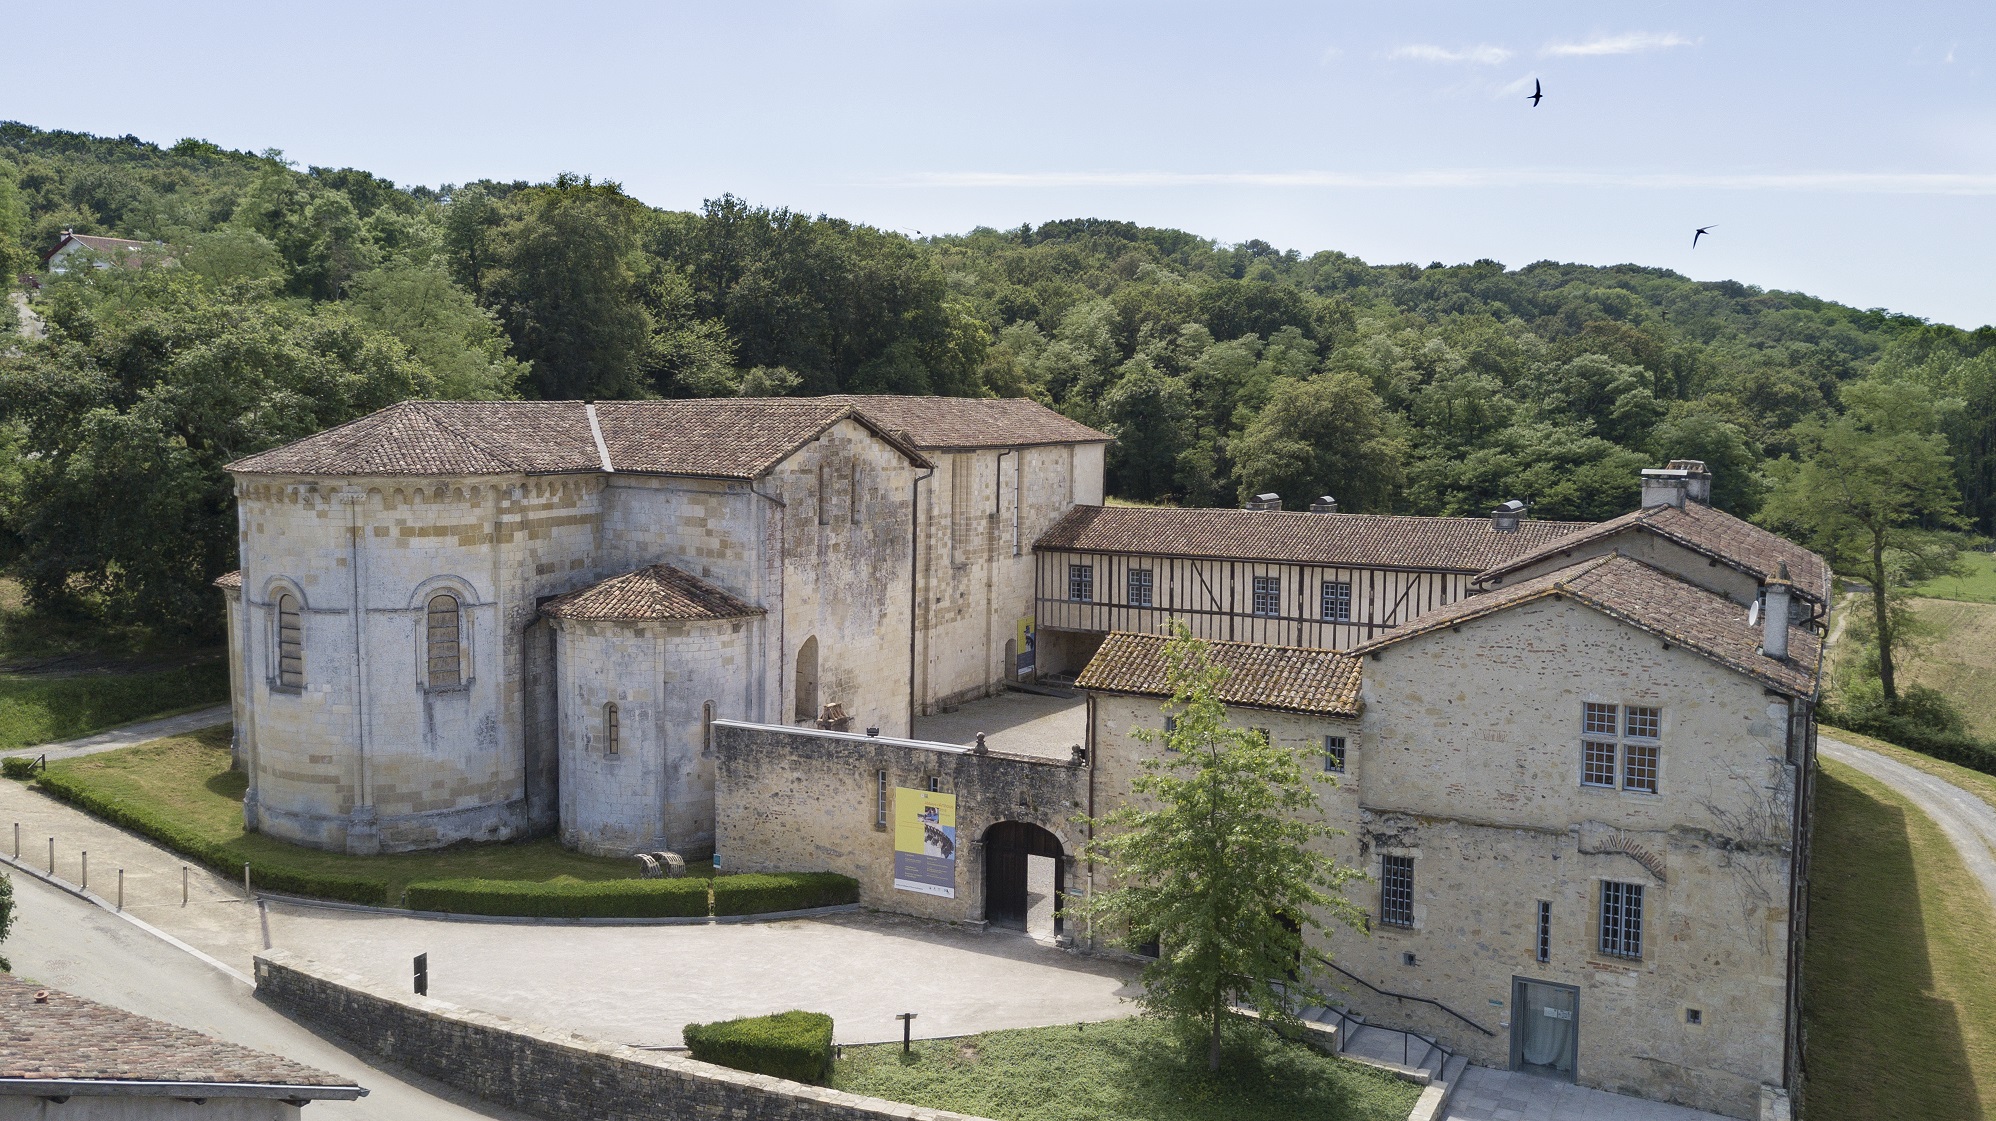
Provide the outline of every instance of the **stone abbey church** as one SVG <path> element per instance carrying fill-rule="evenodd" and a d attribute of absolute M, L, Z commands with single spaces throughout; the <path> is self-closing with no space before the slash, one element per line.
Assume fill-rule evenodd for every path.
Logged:
<path fill-rule="evenodd" d="M 236 751 L 250 781 L 244 812 L 253 829 L 318 847 L 368 854 L 549 833 L 586 852 L 718 851 L 729 870 L 837 871 L 859 880 L 864 905 L 950 921 L 1007 923 L 1033 860 L 1050 867 L 1055 899 L 1108 886 L 1082 857 L 1083 815 L 1126 800 L 1167 696 L 1161 632 L 1177 621 L 1211 643 L 1233 720 L 1323 756 L 1330 854 L 1369 875 L 1349 893 L 1367 912 L 1367 929 L 1310 936 L 1353 982 L 1339 1000 L 1375 1023 L 1424 1031 L 1477 1062 L 1751 1118 L 1783 1101 L 1801 1071 L 1800 1001 L 1818 688 L 1832 577 L 1820 557 L 1709 506 L 1711 475 L 1695 460 L 1643 472 L 1640 509 L 1600 524 L 1534 520 L 1515 502 L 1473 519 L 1343 514 L 1328 495 L 1304 513 L 1263 495 L 1240 510 L 1107 507 L 1102 476 L 1107 437 L 1030 401 L 848 396 L 639 402 L 409 402 L 234 464 L 242 569 L 219 580 L 229 607 Z M 916 741 L 914 720 L 1025 679 L 1069 681 L 1085 696 L 1085 743 L 1049 754 Z M 920 895 L 896 887 L 888 805 L 892 789 L 948 791 L 956 800 L 954 888 Z M 1106 949 L 1104 932 L 1065 930 L 1063 938 Z"/>

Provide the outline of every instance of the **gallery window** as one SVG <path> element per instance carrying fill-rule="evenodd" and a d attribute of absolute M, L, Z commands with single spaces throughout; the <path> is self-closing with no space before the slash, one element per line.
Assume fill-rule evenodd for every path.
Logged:
<path fill-rule="evenodd" d="M 1611 881 L 1601 881 L 1599 949 L 1602 953 L 1619 957 L 1638 959 L 1642 957 L 1643 913 L 1643 885 Z"/>
<path fill-rule="evenodd" d="M 1383 924 L 1405 927 L 1414 926 L 1413 895 L 1413 858 L 1408 856 L 1384 855 L 1382 861 L 1380 918 Z"/>
<path fill-rule="evenodd" d="M 1280 576 L 1257 576 L 1253 578 L 1252 607 L 1254 615 L 1275 616 L 1280 614 L 1281 598 Z"/>
<path fill-rule="evenodd" d="M 1326 621 L 1349 621 L 1351 617 L 1352 588 L 1350 582 L 1336 581 L 1324 581 L 1321 586 L 1321 618 Z"/>
<path fill-rule="evenodd" d="M 302 632 L 302 616 L 298 599 L 287 591 L 278 595 L 276 604 L 277 626 L 277 685 L 290 689 L 302 689 L 304 685 Z"/>
<path fill-rule="evenodd" d="M 430 688 L 454 688 L 463 683 L 461 620 L 461 608 L 458 598 L 449 594 L 438 594 L 428 600 L 426 615 L 426 652 L 427 682 Z"/>
<path fill-rule="evenodd" d="M 1143 607 L 1153 607 L 1153 571 L 1149 569 L 1133 569 L 1128 570 L 1127 579 L 1127 601 L 1130 606 Z"/>
<path fill-rule="evenodd" d="M 1328 773 L 1344 773 L 1346 769 L 1347 742 L 1345 737 L 1326 735 L 1324 739 L 1324 770 Z"/>
<path fill-rule="evenodd" d="M 1084 564 L 1069 564 L 1068 600 L 1075 602 L 1093 602 L 1093 566 Z"/>

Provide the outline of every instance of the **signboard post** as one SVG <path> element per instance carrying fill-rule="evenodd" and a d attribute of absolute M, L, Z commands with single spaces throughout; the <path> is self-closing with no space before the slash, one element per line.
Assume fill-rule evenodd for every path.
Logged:
<path fill-rule="evenodd" d="M 894 885 L 896 889 L 952 899 L 956 898 L 956 798 L 954 794 L 932 791 L 920 791 L 897 787 L 894 791 Z"/>

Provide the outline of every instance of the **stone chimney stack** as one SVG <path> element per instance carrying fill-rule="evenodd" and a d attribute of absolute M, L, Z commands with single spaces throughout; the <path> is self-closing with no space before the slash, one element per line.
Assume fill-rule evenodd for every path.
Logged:
<path fill-rule="evenodd" d="M 1316 499 L 1310 507 L 1310 512 L 1324 514 L 1334 514 L 1339 511 L 1338 502 L 1333 496 L 1325 495 Z"/>
<path fill-rule="evenodd" d="M 1270 492 L 1256 495 L 1244 504 L 1244 509 L 1264 511 L 1274 510 L 1278 511 L 1282 509 L 1280 496 L 1276 493 Z"/>
<path fill-rule="evenodd" d="M 1643 469 L 1641 507 L 1648 508 L 1665 505 L 1684 507 L 1688 501 L 1709 506 L 1711 491 L 1711 476 L 1704 461 L 1681 459 L 1670 461 L 1664 469 Z"/>
<path fill-rule="evenodd" d="M 1778 660 L 1786 660 L 1788 656 L 1788 635 L 1793 587 L 1784 561 L 1779 567 L 1778 575 L 1763 585 L 1764 599 L 1762 620 L 1763 630 L 1762 655 Z"/>
<path fill-rule="evenodd" d="M 1491 512 L 1491 525 L 1493 530 L 1500 533 L 1516 533 L 1526 510 L 1525 504 L 1513 498 L 1498 506 Z"/>

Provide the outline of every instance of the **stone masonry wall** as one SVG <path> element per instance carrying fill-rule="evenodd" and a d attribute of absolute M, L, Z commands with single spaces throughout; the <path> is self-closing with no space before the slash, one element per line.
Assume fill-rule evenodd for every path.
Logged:
<path fill-rule="evenodd" d="M 727 872 L 828 871 L 857 879 L 863 906 L 954 922 L 984 919 L 983 834 L 999 821 L 1021 821 L 1045 828 L 1060 840 L 1068 866 L 1068 884 L 1076 884 L 1074 859 L 1086 836 L 1074 819 L 1086 811 L 1087 768 L 1068 761 L 994 753 L 979 755 L 959 746 L 724 721 L 715 726 L 716 763 L 717 853 Z M 886 771 L 890 814 L 893 788 L 924 789 L 932 777 L 957 798 L 958 857 L 955 900 L 894 889 L 891 827 L 879 821 L 880 772 Z"/>
<path fill-rule="evenodd" d="M 258 998 L 369 1052 L 502 1106 L 554 1121 L 945 1121 L 979 1121 L 965 1115 L 880 1100 L 700 1062 L 674 1054 L 643 1051 L 405 994 L 279 950 L 266 950 L 255 959 Z"/>

